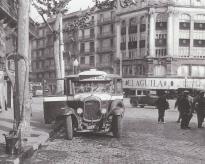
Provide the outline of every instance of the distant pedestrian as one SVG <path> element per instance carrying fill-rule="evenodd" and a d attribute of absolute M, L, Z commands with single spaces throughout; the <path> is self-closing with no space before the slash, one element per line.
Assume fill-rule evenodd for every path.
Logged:
<path fill-rule="evenodd" d="M 205 112 L 205 101 L 204 92 L 200 92 L 198 97 L 196 98 L 195 103 L 195 108 L 197 115 L 198 124 L 198 128 L 202 128 L 202 123 L 204 122 Z"/>
<path fill-rule="evenodd" d="M 156 106 L 158 109 L 158 123 L 163 122 L 161 123 L 165 123 L 164 118 L 165 114 L 165 110 L 169 108 L 169 104 L 166 98 L 166 97 L 165 93 L 161 93 L 157 101 L 156 102 Z"/>
<path fill-rule="evenodd" d="M 192 116 L 192 102 L 189 96 L 188 97 L 189 93 L 188 91 L 184 91 L 183 95 L 179 100 L 178 104 L 178 108 L 181 114 L 181 129 L 190 129 L 189 125 L 188 127 L 191 118 Z"/>
<path fill-rule="evenodd" d="M 178 120 L 177 118 L 177 123 L 180 123 L 182 119 L 181 114 L 180 108 L 178 107 L 180 100 L 183 96 L 183 95 L 181 92 L 178 96 L 176 101 L 175 104 L 174 108 L 176 109 L 177 108 L 179 113 Z"/>

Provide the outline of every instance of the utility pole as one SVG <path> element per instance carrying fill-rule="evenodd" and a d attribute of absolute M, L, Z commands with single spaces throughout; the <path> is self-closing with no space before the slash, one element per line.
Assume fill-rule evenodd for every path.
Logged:
<path fill-rule="evenodd" d="M 31 111 L 30 106 L 29 85 L 29 80 L 28 82 L 29 76 L 29 13 L 30 1 L 28 0 L 19 0 L 18 3 L 18 42 L 17 47 L 18 45 L 17 58 L 16 68 L 19 72 L 15 75 L 18 76 L 16 83 L 16 97 L 18 102 L 17 105 L 19 106 L 16 108 L 20 110 L 16 112 L 21 112 L 20 115 L 20 119 L 18 118 L 20 122 L 20 126 L 18 126 L 18 130 L 19 128 L 21 132 L 21 137 L 25 137 L 30 136 L 30 113 Z M 17 122 L 17 125 L 19 125 L 19 122 Z M 19 113 L 16 114 L 19 116 Z"/>

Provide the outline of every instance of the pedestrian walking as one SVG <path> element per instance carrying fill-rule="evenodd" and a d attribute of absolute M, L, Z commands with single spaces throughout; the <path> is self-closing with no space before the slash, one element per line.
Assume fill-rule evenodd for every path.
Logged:
<path fill-rule="evenodd" d="M 202 125 L 204 121 L 205 113 L 205 101 L 204 92 L 200 92 L 198 97 L 196 99 L 195 104 L 195 108 L 197 115 L 198 124 L 198 128 L 202 128 Z"/>
<path fill-rule="evenodd" d="M 190 129 L 189 125 L 188 127 L 191 118 L 192 116 L 192 111 L 191 106 L 192 108 L 192 102 L 189 96 L 188 97 L 189 93 L 188 91 L 184 91 L 183 95 L 179 100 L 178 104 L 178 108 L 181 113 L 181 129 Z"/>
<path fill-rule="evenodd" d="M 158 123 L 163 122 L 161 123 L 165 123 L 164 118 L 165 114 L 165 110 L 169 108 L 169 104 L 166 98 L 166 97 L 165 93 L 161 93 L 157 101 L 156 102 L 156 106 L 158 109 Z"/>

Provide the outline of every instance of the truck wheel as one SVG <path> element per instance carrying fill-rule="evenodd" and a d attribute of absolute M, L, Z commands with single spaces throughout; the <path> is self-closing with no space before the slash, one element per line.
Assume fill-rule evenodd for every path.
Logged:
<path fill-rule="evenodd" d="M 122 117 L 120 116 L 113 116 L 112 125 L 112 132 L 114 137 L 119 138 L 121 137 L 122 129 Z"/>
<path fill-rule="evenodd" d="M 73 129 L 72 120 L 71 116 L 66 116 L 66 135 L 68 140 L 72 140 L 73 136 Z"/>

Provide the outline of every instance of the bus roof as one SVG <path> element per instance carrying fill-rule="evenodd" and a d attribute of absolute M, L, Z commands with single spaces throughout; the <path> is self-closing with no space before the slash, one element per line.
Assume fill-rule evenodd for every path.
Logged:
<path fill-rule="evenodd" d="M 80 72 L 79 74 L 66 76 L 65 78 L 76 79 L 76 80 L 85 81 L 103 81 L 110 80 L 114 78 L 116 78 L 120 79 L 121 77 L 119 75 L 115 74 L 109 74 L 103 71 L 99 71 L 95 69 L 91 69 L 91 70 Z"/>

